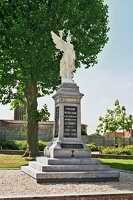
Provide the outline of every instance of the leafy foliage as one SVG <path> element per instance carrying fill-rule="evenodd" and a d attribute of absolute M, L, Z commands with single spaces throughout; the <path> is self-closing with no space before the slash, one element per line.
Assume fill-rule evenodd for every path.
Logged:
<path fill-rule="evenodd" d="M 104 148 L 103 146 L 102 150 L 102 154 L 107 154 L 122 155 L 133 155 L 133 145 L 128 145 L 124 148 L 120 147 L 116 148 L 111 146 L 112 147 L 108 147 Z"/>
<path fill-rule="evenodd" d="M 132 128 L 133 120 L 132 115 L 127 116 L 126 114 L 126 110 L 125 106 L 123 106 L 121 107 L 118 100 L 116 100 L 114 104 L 115 107 L 114 110 L 107 109 L 107 113 L 104 118 L 100 116 L 99 121 L 101 122 L 97 127 L 97 128 L 96 132 L 100 133 L 101 132 L 105 133 L 109 131 L 110 132 L 114 133 L 115 142 L 116 144 L 116 137 L 117 139 L 116 131 L 121 130 L 122 128 L 123 132 L 123 137 L 124 135 L 124 131 L 126 130 L 130 130 L 128 129 Z M 123 144 L 124 142 L 124 137 L 123 139 Z"/>
<path fill-rule="evenodd" d="M 8 149 L 15 150 L 19 150 L 19 148 L 17 144 L 16 145 L 15 141 L 11 140 L 7 141 L 0 141 L 0 146 L 2 146 L 2 149 Z"/>
<path fill-rule="evenodd" d="M 3 149 L 18 150 L 26 150 L 27 146 L 27 141 L 23 140 L 11 140 L 7 141 L 0 141 L 0 147 L 1 145 Z M 44 146 L 45 148 L 48 144 L 48 142 L 46 142 L 39 140 L 39 150 L 42 151 L 44 150 Z"/>
<path fill-rule="evenodd" d="M 101 51 L 108 39 L 107 34 L 108 29 L 107 25 L 108 11 L 107 5 L 104 5 L 101 0 L 86 0 L 66 1 L 62 0 L 54 1 L 49 1 L 39 0 L 35 2 L 26 0 L 18 1 L 1 0 L 0 3 L 1 27 L 1 52 L 0 73 L 1 86 L 0 89 L 2 92 L 0 97 L 2 103 L 7 103 L 14 99 L 18 102 L 24 102 L 24 89 L 25 85 L 35 79 L 38 85 L 38 96 L 43 95 L 53 91 L 59 83 L 59 62 L 61 54 L 55 52 L 57 51 L 54 46 L 51 38 L 50 31 L 53 30 L 57 33 L 59 29 L 71 30 L 73 37 L 73 41 L 76 53 L 76 67 L 80 67 L 82 62 L 86 67 L 93 66 L 97 61 L 97 54 Z"/>
<path fill-rule="evenodd" d="M 44 105 L 40 112 L 39 111 L 39 116 L 38 121 L 45 121 L 49 120 L 50 114 L 48 110 L 48 108 L 46 104 L 44 104 Z"/>
<path fill-rule="evenodd" d="M 99 151 L 99 147 L 94 143 L 90 142 L 86 144 L 87 146 L 91 148 L 91 151 Z"/>
<path fill-rule="evenodd" d="M 57 35 L 59 30 L 65 29 L 64 39 L 68 30 L 71 30 L 71 34 L 73 35 L 73 42 L 76 53 L 76 68 L 80 67 L 82 63 L 87 68 L 97 63 L 97 55 L 102 49 L 108 40 L 107 36 L 108 28 L 107 26 L 108 22 L 108 9 L 107 5 L 104 5 L 103 0 L 76 0 L 72 1 L 60 0 L 55 1 L 47 0 L 48 1 L 42 0 L 35 1 L 23 0 L 19 1 L 11 0 L 0 0 L 0 21 L 1 27 L 0 31 L 1 39 L 0 58 L 1 56 L 0 67 L 0 101 L 3 105 L 14 101 L 14 105 L 21 105 L 26 103 L 28 119 L 27 128 L 27 139 L 30 151 L 30 155 L 34 156 L 38 155 L 38 139 L 37 135 L 38 127 L 38 119 L 37 102 L 37 98 L 44 95 L 49 94 L 55 90 L 60 83 L 59 70 L 59 64 L 62 53 L 57 51 L 54 45 L 50 33 L 52 29 Z"/>
<path fill-rule="evenodd" d="M 90 134 L 90 136 L 95 136 L 95 137 L 99 136 L 103 136 L 98 132 Z"/>

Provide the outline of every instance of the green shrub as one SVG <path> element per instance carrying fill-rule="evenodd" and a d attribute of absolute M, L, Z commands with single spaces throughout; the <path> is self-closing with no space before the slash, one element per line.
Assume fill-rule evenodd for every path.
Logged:
<path fill-rule="evenodd" d="M 101 150 L 103 155 L 104 154 L 115 154 L 116 152 L 116 148 L 115 148 L 111 146 L 107 147 L 103 147 Z M 117 149 L 118 149 L 118 148 L 117 147 Z"/>
<path fill-rule="evenodd" d="M 91 148 L 91 151 L 101 151 L 102 154 L 106 154 L 123 155 L 133 155 L 133 145 L 128 145 L 124 147 L 126 148 L 120 147 L 116 148 L 113 146 L 105 147 L 101 146 L 97 146 L 95 143 L 91 143 L 91 142 L 87 144 L 86 145 Z M 27 146 L 27 141 L 25 140 L 11 140 L 7 141 L 0 141 L 0 147 L 1 145 L 3 149 L 18 150 L 26 150 Z M 42 151 L 43 151 L 45 147 L 50 143 L 48 142 L 46 142 L 39 140 L 39 150 Z"/>
<path fill-rule="evenodd" d="M 27 146 L 27 141 L 25 140 L 11 140 L 7 141 L 0 141 L 0 147 L 1 145 L 3 149 L 18 150 L 26 150 Z M 42 151 L 45 149 L 43 148 L 47 146 L 49 142 L 44 142 L 40 140 L 39 140 L 38 144 L 39 142 L 39 150 Z"/>
<path fill-rule="evenodd" d="M 90 150 L 92 151 L 99 151 L 99 147 L 94 143 L 90 143 L 92 142 L 85 144 L 92 149 Z"/>
<path fill-rule="evenodd" d="M 133 155 L 133 145 L 129 145 L 125 146 L 125 148 L 121 147 L 116 148 L 112 146 L 110 147 L 108 147 L 102 148 L 102 154 L 107 154 L 122 155 Z"/>
<path fill-rule="evenodd" d="M 15 142 L 14 140 L 11 140 L 7 141 L 1 141 L 0 143 L 0 147 L 1 145 L 3 149 L 8 149 L 15 150 L 19 150 L 18 146 Z"/>
<path fill-rule="evenodd" d="M 19 150 L 26 150 L 27 146 L 27 141 L 25 140 L 15 140 L 16 145 L 17 145 Z"/>
<path fill-rule="evenodd" d="M 42 151 L 44 150 L 44 146 L 45 148 L 49 143 L 50 142 L 46 142 L 39 140 L 39 150 Z"/>

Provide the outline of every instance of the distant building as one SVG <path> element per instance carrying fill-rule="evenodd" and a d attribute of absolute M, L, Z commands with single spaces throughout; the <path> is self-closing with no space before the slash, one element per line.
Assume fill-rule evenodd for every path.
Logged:
<path fill-rule="evenodd" d="M 133 137 L 133 128 L 132 130 L 126 131 L 124 132 L 124 136 L 125 138 L 129 138 Z M 104 135 L 105 137 L 114 138 L 114 133 L 110 132 L 106 132 Z M 117 132 L 116 131 L 116 136 L 119 137 L 123 137 L 123 132 L 121 131 Z"/>
<path fill-rule="evenodd" d="M 125 131 L 125 137 L 128 138 L 132 138 L 133 136 L 133 129 L 130 129 L 130 131 Z"/>
<path fill-rule="evenodd" d="M 106 132 L 104 135 L 105 137 L 114 138 L 114 133 L 110 132 Z M 116 132 L 116 136 L 121 137 L 123 137 L 123 132 Z"/>

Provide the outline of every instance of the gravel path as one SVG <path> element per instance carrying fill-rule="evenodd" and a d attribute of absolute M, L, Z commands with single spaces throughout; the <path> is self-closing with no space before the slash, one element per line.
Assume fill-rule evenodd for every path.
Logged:
<path fill-rule="evenodd" d="M 60 194 L 85 193 L 92 193 L 94 192 L 98 193 L 109 192 L 116 192 L 133 191 L 133 174 L 129 173 L 121 172 L 120 175 L 120 181 L 118 182 L 114 182 L 102 183 L 104 182 L 96 183 L 90 183 L 78 184 L 74 183 L 70 184 L 71 183 L 63 184 L 37 184 L 31 177 L 24 173 L 20 170 L 0 170 L 0 196 L 17 195 L 35 195 Z"/>

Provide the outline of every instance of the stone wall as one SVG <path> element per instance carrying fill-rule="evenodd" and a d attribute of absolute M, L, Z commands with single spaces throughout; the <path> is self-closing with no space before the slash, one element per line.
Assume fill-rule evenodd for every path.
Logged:
<path fill-rule="evenodd" d="M 21 120 L 0 120 L 0 130 L 3 130 L 7 132 L 15 132 L 13 133 L 17 132 L 15 133 L 21 132 L 21 129 L 26 125 L 24 124 L 25 122 Z M 39 133 L 45 133 L 47 132 L 48 134 L 52 132 L 53 132 L 53 128 L 54 122 L 52 121 L 42 121 L 40 122 L 39 123 Z"/>
<path fill-rule="evenodd" d="M 25 122 L 21 120 L 0 120 L 0 140 L 26 140 L 26 135 L 22 133 L 21 129 L 22 130 L 24 126 L 24 124 Z M 52 139 L 53 135 L 53 128 L 54 122 L 52 121 L 47 121 L 45 122 L 39 122 L 38 137 L 41 140 L 46 141 L 50 141 Z"/>
<path fill-rule="evenodd" d="M 26 140 L 26 135 L 23 134 L 22 135 L 20 130 L 21 130 L 24 124 L 24 121 L 20 120 L 0 120 L 0 140 Z M 39 122 L 38 138 L 43 141 L 51 141 L 53 137 L 53 130 L 54 122 L 52 121 L 47 121 L 45 122 Z M 82 138 L 85 143 L 89 143 L 92 142 L 99 146 L 110 146 L 114 145 L 114 139 L 112 138 L 101 136 L 91 136 L 87 135 L 89 136 L 82 136 Z M 126 145 L 133 144 L 133 137 L 129 138 L 125 138 L 125 143 Z M 82 123 L 82 127 L 86 132 L 87 125 L 83 124 Z"/>
<path fill-rule="evenodd" d="M 41 196 L 43 195 L 39 196 L 10 196 L 6 197 L 2 197 L 1 195 L 0 200 L 132 200 L 133 198 L 133 192 L 125 192 L 123 193 L 118 193 L 112 194 L 114 193 L 98 194 L 76 194 L 60 195 L 55 195 Z"/>
<path fill-rule="evenodd" d="M 90 142 L 94 143 L 98 146 L 112 146 L 114 145 L 114 141 L 113 138 L 100 137 L 96 136 L 98 137 L 92 136 L 82 136 L 82 140 L 86 143 L 90 143 Z M 26 135 L 20 134 L 21 133 L 8 132 L 0 131 L 0 140 L 26 140 Z M 52 132 L 47 132 L 45 133 L 39 132 L 38 136 L 39 140 L 46 141 L 51 141 L 53 137 L 53 132 L 51 131 Z M 128 145 L 133 144 L 133 138 L 126 138 L 125 141 L 126 145 Z"/>
<path fill-rule="evenodd" d="M 98 146 L 113 146 L 114 144 L 114 139 L 112 138 L 101 136 L 91 136 L 87 135 L 89 136 L 82 136 L 82 140 L 86 143 L 94 143 Z M 133 137 L 131 138 L 125 138 L 125 144 L 128 145 L 133 144 Z"/>
<path fill-rule="evenodd" d="M 26 135 L 21 133 L 23 132 L 21 131 L 24 126 L 24 124 L 25 122 L 21 120 L 0 120 L 0 140 L 26 140 Z M 43 122 L 39 122 L 38 136 L 39 140 L 46 141 L 51 141 L 53 137 L 53 133 L 54 121 L 41 121 Z M 87 126 L 86 124 L 82 124 L 82 130 L 87 131 Z"/>

